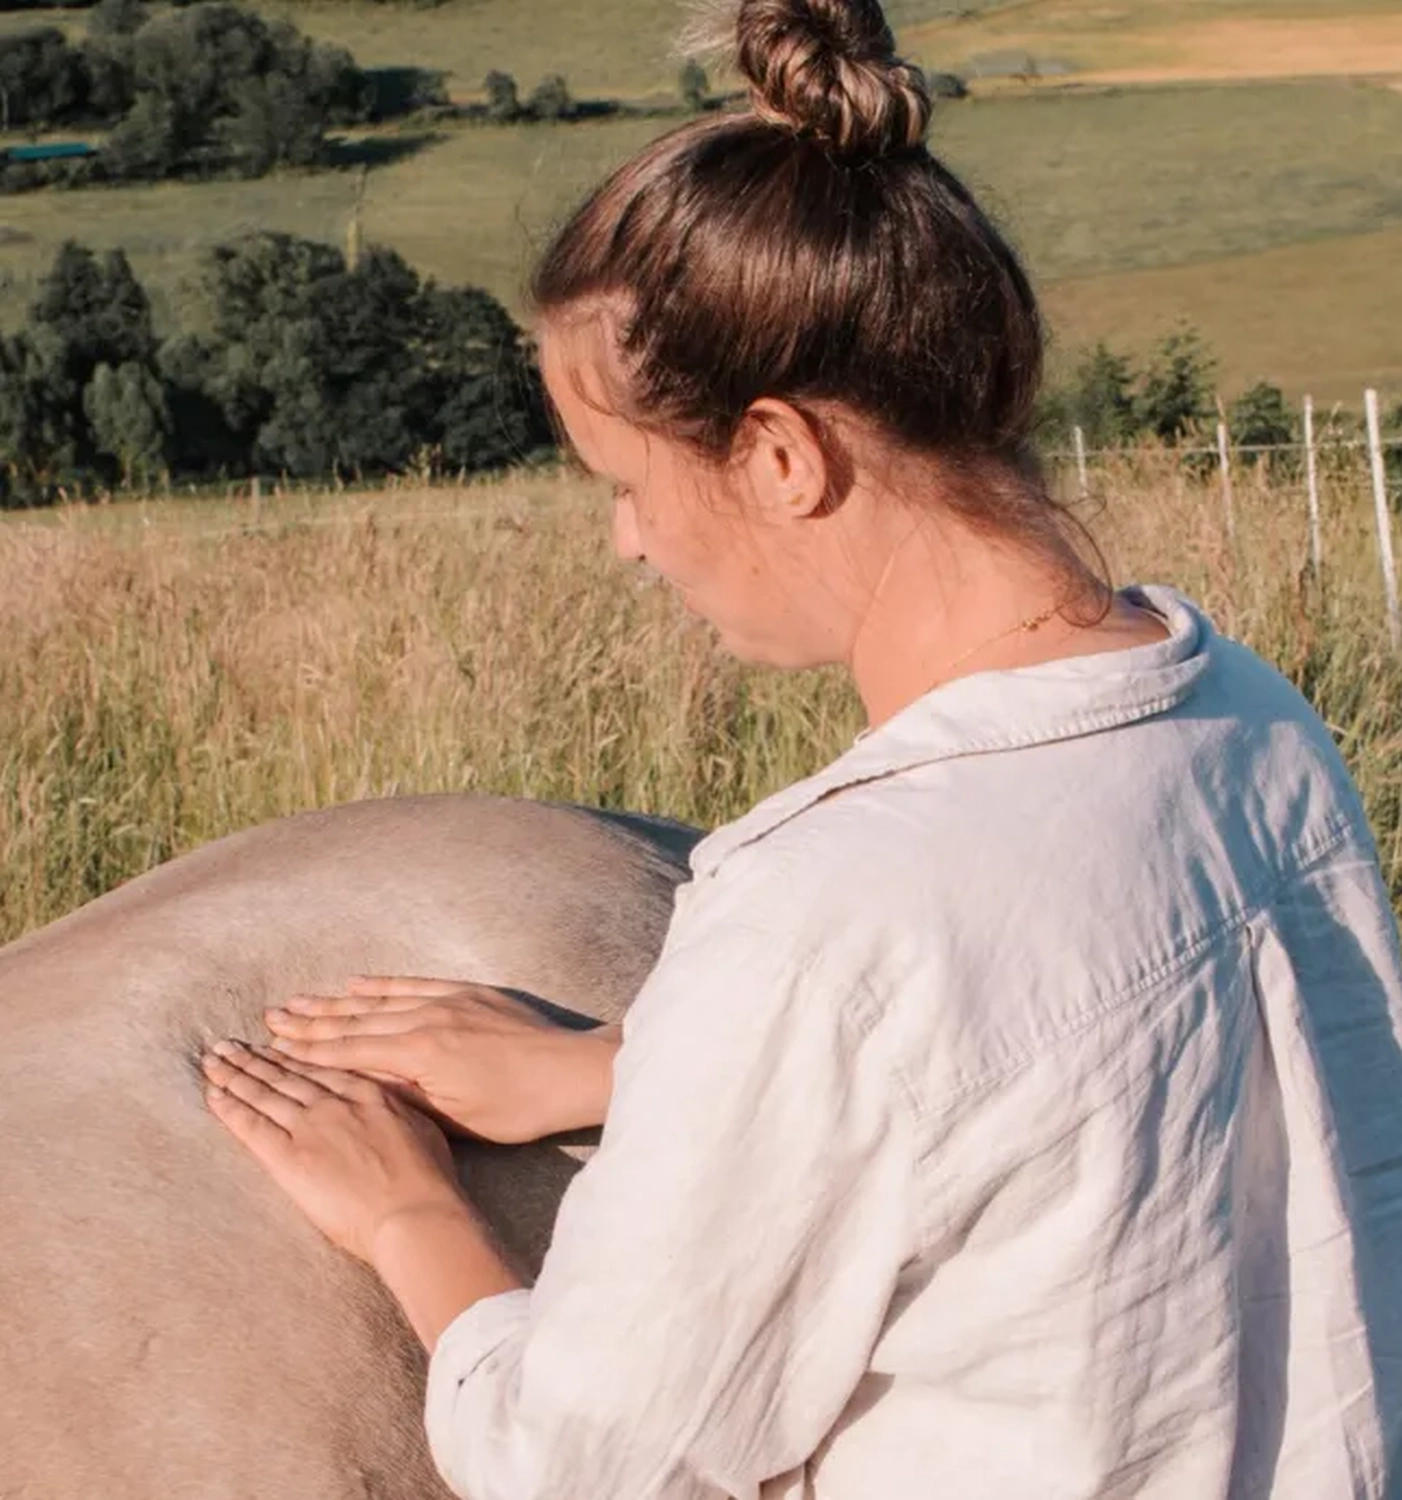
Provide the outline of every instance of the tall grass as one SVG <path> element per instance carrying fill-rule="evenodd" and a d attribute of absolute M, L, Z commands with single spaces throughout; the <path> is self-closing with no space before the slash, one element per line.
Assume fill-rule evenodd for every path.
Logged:
<path fill-rule="evenodd" d="M 609 560 L 602 497 L 573 480 L 267 501 L 256 518 L 246 504 L 118 506 L 0 524 L 0 939 L 51 919 L 161 860 L 239 827 L 312 806 L 419 790 L 482 790 L 657 811 L 709 826 L 820 765 L 848 746 L 862 719 L 851 691 L 836 674 L 776 674 L 737 666 L 663 589 Z M 1402 900 L 1402 663 L 1388 649 L 1366 493 L 1351 477 L 1334 476 L 1327 488 L 1326 568 L 1320 580 L 1307 574 L 1304 505 L 1289 484 L 1248 481 L 1237 490 L 1238 546 L 1228 546 L 1215 490 L 1145 460 L 1101 475 L 1097 527 L 1118 577 L 1173 581 L 1304 686 L 1334 729 L 1364 790 L 1393 889 Z"/>

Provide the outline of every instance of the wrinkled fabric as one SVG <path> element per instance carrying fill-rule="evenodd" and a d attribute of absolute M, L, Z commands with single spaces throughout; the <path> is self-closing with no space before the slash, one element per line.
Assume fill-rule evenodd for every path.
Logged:
<path fill-rule="evenodd" d="M 1157 1500 L 1381 1500 L 1402 1426 L 1402 967 L 1395 921 L 1360 801 L 1325 727 L 1287 683 L 1171 589 L 1126 591 L 1166 620 L 1168 639 L 1123 651 L 962 678 L 913 703 L 817 776 L 786 790 L 699 844 L 661 958 L 627 1018 L 601 1150 L 571 1183 L 538 1285 L 477 1303 L 447 1328 L 431 1358 L 426 1430 L 448 1484 L 473 1500 L 1084 1500 L 1131 1496 Z"/>

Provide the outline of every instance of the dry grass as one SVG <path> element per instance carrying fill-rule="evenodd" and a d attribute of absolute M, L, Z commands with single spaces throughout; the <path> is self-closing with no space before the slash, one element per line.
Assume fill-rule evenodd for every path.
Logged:
<path fill-rule="evenodd" d="M 1402 258 L 1402 229 L 1393 228 L 1370 234 L 1345 236 L 1179 265 L 1112 272 L 1051 282 L 1041 288 L 1048 319 L 1063 341 L 1056 354 L 1062 361 L 1101 339 L 1116 349 L 1143 350 L 1185 321 L 1200 330 L 1219 359 L 1218 382 L 1224 393 L 1243 390 L 1258 380 L 1269 380 L 1294 396 L 1309 392 L 1322 402 L 1338 401 L 1357 409 L 1363 387 L 1375 384 L 1389 393 L 1388 400 L 1402 399 L 1402 347 L 1394 320 L 1378 314 L 1398 284 Z"/>
<path fill-rule="evenodd" d="M 971 17 L 935 17 L 907 26 L 901 41 L 922 59 L 957 68 L 988 54 L 1021 53 L 1061 63 L 1070 71 L 1052 82 L 1160 83 L 1174 81 L 1236 81 L 1310 77 L 1381 76 L 1402 72 L 1402 18 L 1389 0 L 1156 0 L 1152 6 L 1091 0 L 1019 0 Z"/>
<path fill-rule="evenodd" d="M 601 497 L 574 481 L 546 477 L 492 486 L 266 502 L 256 516 L 246 502 L 108 507 L 74 515 L 8 519 L 0 528 L 0 707 L 8 731 L 0 748 L 0 939 L 50 919 L 158 861 L 234 829 L 292 811 L 362 797 L 423 790 L 476 789 L 658 811 L 711 825 L 823 763 L 847 746 L 861 719 L 850 689 L 833 674 L 783 675 L 745 669 L 724 658 L 663 591 L 608 560 Z M 1100 530 L 1119 576 L 1177 582 L 1308 689 L 1340 738 L 1367 796 L 1394 889 L 1402 898 L 1402 665 L 1386 646 L 1366 495 L 1354 479 L 1331 479 L 1324 587 L 1302 576 L 1304 505 L 1290 486 L 1243 483 L 1238 496 L 1241 548 L 1226 546 L 1216 495 L 1147 460 L 1103 476 Z"/>
<path fill-rule="evenodd" d="M 1402 75 L 1402 14 L 1387 15 L 1277 19 L 1262 18 L 1207 21 L 1196 27 L 1143 33 L 1141 40 L 1146 51 L 1156 55 L 1157 61 L 1146 65 L 1090 71 L 1084 76 L 1091 81 L 1121 83 L 1153 83 L 1190 80 L 1228 81 L 1330 76 Z"/>

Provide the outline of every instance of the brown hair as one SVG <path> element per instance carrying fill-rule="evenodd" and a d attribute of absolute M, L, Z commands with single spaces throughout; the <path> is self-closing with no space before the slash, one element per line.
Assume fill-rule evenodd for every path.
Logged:
<path fill-rule="evenodd" d="M 748 408 L 761 396 L 787 400 L 825 431 L 807 403 L 833 402 L 863 417 L 908 450 L 938 456 L 951 477 L 949 500 L 970 523 L 1066 554 L 1068 517 L 1025 477 L 1044 346 L 1036 300 L 1017 257 L 962 184 L 923 144 L 932 106 L 922 72 L 900 60 L 878 0 L 740 0 L 734 30 L 738 67 L 750 85 L 751 108 L 690 123 L 658 139 L 609 177 L 564 226 L 535 269 L 530 299 L 544 319 L 601 303 L 617 311 L 616 343 L 629 376 L 629 413 L 720 461 L 729 455 Z"/>

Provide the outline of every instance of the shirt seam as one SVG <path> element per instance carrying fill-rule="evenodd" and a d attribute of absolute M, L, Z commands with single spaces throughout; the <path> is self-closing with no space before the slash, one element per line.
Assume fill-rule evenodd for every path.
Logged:
<path fill-rule="evenodd" d="M 1081 1013 L 1048 1044 L 1027 1050 L 966 1084 L 943 1094 L 938 1105 L 917 1113 L 918 1121 L 925 1126 L 944 1119 L 972 1097 L 990 1092 L 1043 1058 L 1052 1050 L 1094 1028 L 1113 1013 L 1207 953 L 1222 940 L 1254 922 L 1286 886 L 1303 877 L 1353 837 L 1358 837 L 1354 818 L 1343 811 L 1325 822 L 1314 839 L 1300 845 L 1291 866 L 1275 871 L 1258 892 L 1245 898 L 1240 906 L 1203 930 L 1197 937 L 1134 978 L 1103 1001 Z"/>

